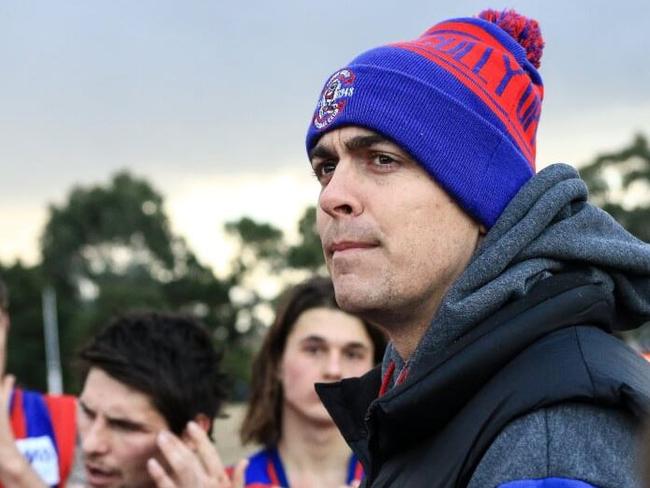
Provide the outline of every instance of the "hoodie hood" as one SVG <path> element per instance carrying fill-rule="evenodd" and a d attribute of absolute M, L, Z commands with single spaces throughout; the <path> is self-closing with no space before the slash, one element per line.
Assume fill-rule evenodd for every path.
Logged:
<path fill-rule="evenodd" d="M 578 269 L 589 271 L 592 282 L 602 284 L 610 294 L 615 316 L 612 329 L 619 330 L 633 329 L 650 319 L 650 245 L 634 237 L 605 212 L 587 202 L 588 192 L 586 185 L 574 168 L 563 164 L 556 164 L 543 169 L 518 192 L 486 236 L 463 273 L 448 291 L 422 340 L 408 361 L 408 370 L 415 371 L 425 368 L 438 357 L 442 351 L 504 305 L 526 295 L 533 285 L 544 279 L 563 272 Z M 406 364 L 390 343 L 385 355 L 382 369 L 386 372 L 391 363 L 395 364 L 393 379 L 397 378 Z"/>

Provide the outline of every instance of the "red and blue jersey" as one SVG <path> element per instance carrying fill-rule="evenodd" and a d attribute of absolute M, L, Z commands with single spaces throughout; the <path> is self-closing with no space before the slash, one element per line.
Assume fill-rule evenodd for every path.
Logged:
<path fill-rule="evenodd" d="M 11 425 L 18 449 L 22 452 L 32 467 L 49 486 L 64 486 L 72 467 L 76 436 L 76 401 L 73 396 L 63 395 L 46 395 L 16 388 L 12 393 L 10 405 L 10 417 Z"/>
<path fill-rule="evenodd" d="M 249 458 L 249 463 L 246 469 L 245 476 L 245 488 L 258 488 L 273 487 L 290 488 L 282 461 L 276 448 L 270 448 L 259 451 Z M 348 472 L 346 480 L 346 484 L 350 484 L 356 481 L 361 481 L 363 477 L 363 468 L 361 464 L 354 455 L 351 455 L 348 465 Z"/>

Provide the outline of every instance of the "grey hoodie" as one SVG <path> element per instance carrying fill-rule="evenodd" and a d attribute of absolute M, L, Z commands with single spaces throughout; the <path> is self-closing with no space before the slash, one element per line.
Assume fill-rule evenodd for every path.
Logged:
<path fill-rule="evenodd" d="M 610 290 L 617 319 L 615 327 L 620 330 L 631 329 L 650 319 L 650 245 L 637 239 L 626 231 L 605 212 L 587 203 L 588 191 L 576 170 L 567 165 L 557 164 L 543 169 L 519 191 L 487 234 L 464 272 L 448 291 L 422 340 L 408 361 L 409 377 L 425 369 L 449 345 L 512 300 L 525 295 L 539 281 L 574 266 L 590 270 L 595 282 L 601 282 Z M 638 485 L 634 470 L 636 420 L 624 412 L 597 406 L 567 403 L 535 411 L 512 422 L 498 436 L 479 464 L 470 483 L 469 488 L 496 487 L 509 480 L 540 479 L 555 476 L 584 480 L 601 487 L 633 487 Z M 393 382 L 406 364 L 391 344 L 384 355 L 383 372 L 392 360 L 396 363 Z"/>
<path fill-rule="evenodd" d="M 523 295 L 540 280 L 574 265 L 590 268 L 595 278 L 608 286 L 614 296 L 619 330 L 631 329 L 650 319 L 650 245 L 634 237 L 624 229 L 608 214 L 587 202 L 588 190 L 575 169 L 565 164 L 555 164 L 542 170 L 521 189 L 486 236 L 464 272 L 448 291 L 422 340 L 408 361 L 410 373 L 428 363 L 449 345 L 468 331 L 476 324 L 501 308 L 505 303 Z M 389 344 L 383 362 L 383 370 L 393 360 L 397 366 L 392 378 L 396 379 L 405 363 L 394 348 Z"/>

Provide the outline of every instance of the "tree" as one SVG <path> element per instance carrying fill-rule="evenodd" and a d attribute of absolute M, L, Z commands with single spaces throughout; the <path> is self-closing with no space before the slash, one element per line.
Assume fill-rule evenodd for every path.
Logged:
<path fill-rule="evenodd" d="M 41 239 L 43 280 L 56 288 L 58 298 L 62 358 L 72 358 L 79 346 L 112 316 L 136 308 L 150 308 L 188 312 L 200 317 L 214 332 L 224 345 L 238 334 L 233 325 L 234 314 L 229 299 L 230 282 L 217 280 L 211 269 L 200 264 L 183 239 L 171 232 L 162 197 L 146 180 L 135 178 L 126 171 L 115 175 L 107 185 L 74 188 L 63 206 L 50 206 L 50 215 Z M 71 371 L 67 367 L 66 372 L 69 380 Z"/>
<path fill-rule="evenodd" d="M 305 211 L 298 224 L 298 228 L 301 239 L 298 244 L 289 248 L 287 255 L 287 266 L 294 268 L 301 268 L 310 270 L 314 272 L 322 271 L 324 267 L 324 260 L 320 237 L 316 231 L 316 207 L 310 206 Z"/>
<path fill-rule="evenodd" d="M 0 276 L 8 287 L 10 299 L 9 313 L 11 318 L 7 359 L 7 371 L 17 375 L 20 383 L 34 389 L 46 390 L 45 354 L 43 336 L 41 297 L 43 283 L 41 271 L 38 266 L 27 267 L 18 261 L 10 266 L 0 266 Z"/>
<path fill-rule="evenodd" d="M 646 137 L 639 134 L 634 139 L 630 145 L 614 152 L 599 155 L 591 162 L 579 171 L 590 189 L 590 200 L 608 212 L 630 232 L 642 240 L 650 243 L 650 150 Z"/>

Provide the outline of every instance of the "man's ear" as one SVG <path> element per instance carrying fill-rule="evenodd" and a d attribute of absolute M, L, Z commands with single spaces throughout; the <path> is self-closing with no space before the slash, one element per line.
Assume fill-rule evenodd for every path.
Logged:
<path fill-rule="evenodd" d="M 211 427 L 212 423 L 209 417 L 202 413 L 200 413 L 195 416 L 193 420 L 206 432 L 210 432 L 209 431 Z"/>

